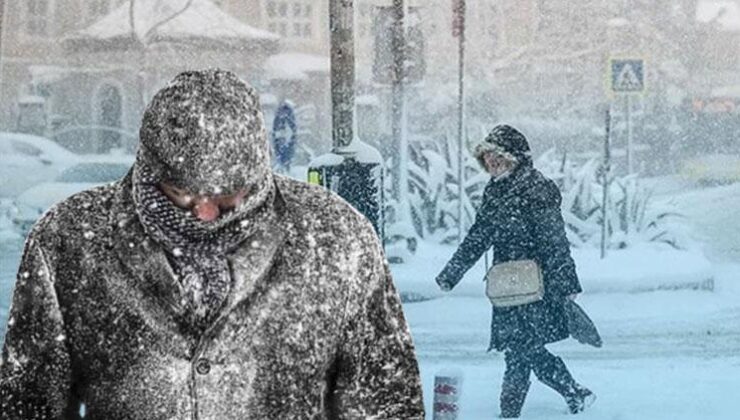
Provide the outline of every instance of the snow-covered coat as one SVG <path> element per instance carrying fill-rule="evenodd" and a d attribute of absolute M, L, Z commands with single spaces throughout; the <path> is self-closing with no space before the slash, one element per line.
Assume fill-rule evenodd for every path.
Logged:
<path fill-rule="evenodd" d="M 272 174 L 256 93 L 223 71 L 184 74 L 155 97 L 145 117 L 141 138 L 149 153 L 140 153 L 133 169 L 121 181 L 74 195 L 49 210 L 35 226 L 26 241 L 10 311 L 0 365 L 0 420 L 77 419 L 83 404 L 86 420 L 395 419 L 423 419 L 423 407 L 418 367 L 410 334 L 379 240 L 370 222 L 331 191 Z M 192 302 L 186 298 L 187 284 L 178 279 L 171 262 L 174 255 L 145 227 L 136 197 L 136 185 L 136 175 L 142 164 L 159 165 L 161 175 L 193 188 L 249 187 L 254 214 L 244 205 L 224 216 L 210 235 L 243 230 L 250 235 L 224 254 L 231 281 L 225 300 L 203 330 L 193 327 Z"/>
<path fill-rule="evenodd" d="M 275 177 L 282 207 L 280 221 L 259 233 L 229 258 L 236 283 L 224 310 L 201 338 L 183 333 L 183 311 L 178 284 L 161 248 L 147 237 L 132 213 L 131 186 L 129 176 L 120 183 L 77 194 L 52 210 L 36 225 L 26 243 L 10 313 L 0 369 L 0 419 L 75 419 L 81 403 L 85 403 L 87 419 L 212 419 L 423 419 L 420 381 L 414 350 L 402 309 L 377 238 L 369 222 L 330 192 L 285 178 Z"/>
<path fill-rule="evenodd" d="M 535 259 L 542 269 L 545 288 L 545 298 L 540 302 L 509 308 L 493 308 L 490 349 L 503 350 L 507 348 L 530 348 L 565 339 L 569 334 L 563 303 L 566 295 L 582 292 L 571 256 L 560 207 L 561 195 L 555 183 L 533 168 L 528 161 L 520 165 L 508 176 L 497 181 L 492 178 L 484 190 L 482 202 L 473 225 L 451 259 L 437 278 L 438 282 L 455 286 L 486 250 L 493 247 L 493 265 L 515 260 Z"/>

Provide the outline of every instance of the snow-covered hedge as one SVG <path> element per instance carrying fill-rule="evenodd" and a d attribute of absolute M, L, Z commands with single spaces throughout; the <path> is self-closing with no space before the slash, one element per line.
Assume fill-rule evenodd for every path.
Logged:
<path fill-rule="evenodd" d="M 646 243 L 660 243 L 676 249 L 683 249 L 690 245 L 683 217 L 675 208 L 664 204 L 660 205 L 654 201 L 652 191 L 644 186 L 636 175 L 618 177 L 608 173 L 608 194 L 606 204 L 606 212 L 603 212 L 603 174 L 601 162 L 595 160 L 591 160 L 580 166 L 571 165 L 565 158 L 558 158 L 552 149 L 538 159 L 536 165 L 548 176 L 557 181 L 563 193 L 562 209 L 570 242 L 575 248 L 600 247 L 602 231 L 602 217 L 606 215 L 607 239 L 606 244 L 608 249 L 623 249 Z"/>
<path fill-rule="evenodd" d="M 412 145 L 408 167 L 409 185 L 408 222 L 398 215 L 404 208 L 391 199 L 387 203 L 388 224 L 385 232 L 392 236 L 415 236 L 440 243 L 452 243 L 457 239 L 458 219 L 458 157 L 457 142 L 443 139 L 438 142 L 428 142 L 422 147 Z M 609 192 L 606 209 L 607 245 L 608 249 L 624 249 L 643 243 L 657 242 L 679 250 L 688 246 L 687 234 L 681 215 L 672 207 L 656 203 L 650 190 L 641 184 L 637 176 L 616 177 L 609 175 Z M 535 162 L 535 166 L 558 183 L 563 195 L 563 214 L 571 243 L 576 248 L 600 247 L 601 236 L 603 190 L 600 161 L 592 160 L 577 167 L 553 149 L 540 156 Z M 464 155 L 465 175 L 463 201 L 463 223 L 466 230 L 471 225 L 484 188 L 489 177 L 467 151 Z M 390 198 L 390 175 L 387 188 Z"/>

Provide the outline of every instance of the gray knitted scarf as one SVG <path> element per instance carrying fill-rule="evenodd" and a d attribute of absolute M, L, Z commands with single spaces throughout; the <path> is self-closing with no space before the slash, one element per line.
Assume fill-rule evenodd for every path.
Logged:
<path fill-rule="evenodd" d="M 274 213 L 272 203 L 267 203 L 246 214 L 239 208 L 221 216 L 230 218 L 226 223 L 219 223 L 217 229 L 208 226 L 207 222 L 200 221 L 189 211 L 175 206 L 162 192 L 158 186 L 157 181 L 145 167 L 141 167 L 133 187 L 138 217 L 150 237 L 165 248 L 170 262 L 184 292 L 184 302 L 190 309 L 193 323 L 203 330 L 224 303 L 231 289 L 231 277 L 226 256 L 251 236 L 258 227 L 274 220 Z M 274 197 L 270 195 L 269 202 Z"/>

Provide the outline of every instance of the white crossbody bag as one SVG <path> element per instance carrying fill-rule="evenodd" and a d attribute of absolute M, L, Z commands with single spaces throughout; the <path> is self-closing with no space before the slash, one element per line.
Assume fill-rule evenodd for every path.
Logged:
<path fill-rule="evenodd" d="M 522 305 L 542 300 L 544 296 L 544 287 L 542 271 L 538 263 L 533 260 L 519 260 L 498 264 L 490 268 L 486 276 L 486 294 L 495 307 L 509 307 Z"/>

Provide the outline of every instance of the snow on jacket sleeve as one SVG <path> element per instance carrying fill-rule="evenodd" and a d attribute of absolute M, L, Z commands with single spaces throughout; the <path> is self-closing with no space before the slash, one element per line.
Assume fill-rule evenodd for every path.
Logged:
<path fill-rule="evenodd" d="M 343 343 L 340 347 L 335 368 L 335 385 L 330 410 L 333 414 L 332 419 L 424 419 L 424 413 L 420 376 L 412 339 L 402 309 L 398 294 L 394 286 L 388 265 L 382 253 L 379 242 L 375 239 L 369 261 L 362 261 L 366 275 L 360 275 L 361 281 L 355 297 L 349 297 L 344 328 Z"/>
<path fill-rule="evenodd" d="M 493 238 L 492 232 L 494 227 L 494 222 L 490 214 L 489 205 L 484 194 L 484 199 L 483 203 L 476 214 L 475 220 L 465 237 L 448 263 L 437 277 L 437 283 L 447 283 L 452 287 L 459 283 L 464 275 L 481 257 L 483 253 L 491 247 Z"/>
<path fill-rule="evenodd" d="M 65 329 L 54 286 L 54 275 L 41 248 L 34 239 L 32 234 L 26 243 L 14 291 L 0 363 L 0 420 L 60 419 L 69 408 L 71 380 L 70 358 L 66 346 Z"/>
<path fill-rule="evenodd" d="M 545 293 L 565 296 L 582 292 L 577 276 L 575 264 L 570 252 L 570 244 L 567 238 L 561 210 L 562 197 L 558 188 L 552 181 L 548 181 L 545 186 L 534 200 L 533 207 L 533 234 L 547 289 Z"/>

